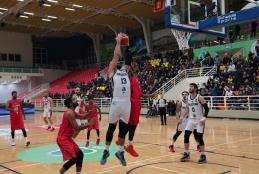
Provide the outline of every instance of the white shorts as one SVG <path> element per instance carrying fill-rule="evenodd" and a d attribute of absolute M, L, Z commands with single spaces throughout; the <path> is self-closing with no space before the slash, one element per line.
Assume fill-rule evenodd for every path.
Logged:
<path fill-rule="evenodd" d="M 109 113 L 109 123 L 114 123 L 120 120 L 121 120 L 127 124 L 128 124 L 131 111 L 131 102 L 129 98 L 129 100 L 119 99 L 113 99 L 111 105 Z"/>
<path fill-rule="evenodd" d="M 201 123 L 199 119 L 189 118 L 187 122 L 187 124 L 185 130 L 192 131 L 193 133 L 194 129 L 196 129 L 198 133 L 204 133 L 205 124 Z"/>
<path fill-rule="evenodd" d="M 177 124 L 176 132 L 177 131 L 184 131 L 186 127 L 188 120 L 189 119 L 184 119 L 182 122 Z"/>
<path fill-rule="evenodd" d="M 44 109 L 43 114 L 43 118 L 50 117 L 51 117 L 52 114 L 50 110 L 46 109 Z"/>

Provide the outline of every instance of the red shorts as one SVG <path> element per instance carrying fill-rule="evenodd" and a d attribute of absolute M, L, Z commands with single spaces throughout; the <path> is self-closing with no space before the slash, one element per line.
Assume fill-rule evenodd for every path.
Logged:
<path fill-rule="evenodd" d="M 90 126 L 86 129 L 89 130 L 96 129 L 94 130 L 99 129 L 99 123 L 98 116 L 91 119 L 95 119 L 95 124 L 91 126 Z"/>
<path fill-rule="evenodd" d="M 20 113 L 20 115 L 11 115 L 10 118 L 11 130 L 17 130 L 24 129 L 24 124 L 23 117 Z"/>
<path fill-rule="evenodd" d="M 80 148 L 78 146 L 71 138 L 63 136 L 58 136 L 57 141 L 57 143 L 63 156 L 63 159 L 64 161 L 69 160 L 73 158 L 76 158 L 76 153 L 80 151 Z"/>
<path fill-rule="evenodd" d="M 134 125 L 135 125 L 135 126 L 139 124 L 139 120 L 141 111 L 141 102 L 137 101 L 131 101 L 131 112 L 129 120 L 129 124 Z"/>

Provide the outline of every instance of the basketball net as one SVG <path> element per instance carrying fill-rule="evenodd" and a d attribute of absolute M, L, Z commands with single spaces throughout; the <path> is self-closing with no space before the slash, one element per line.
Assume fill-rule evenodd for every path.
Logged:
<path fill-rule="evenodd" d="M 184 50 L 189 49 L 189 41 L 191 34 L 190 32 L 183 31 L 172 29 L 171 30 L 171 31 L 175 38 L 178 44 L 180 50 Z"/>

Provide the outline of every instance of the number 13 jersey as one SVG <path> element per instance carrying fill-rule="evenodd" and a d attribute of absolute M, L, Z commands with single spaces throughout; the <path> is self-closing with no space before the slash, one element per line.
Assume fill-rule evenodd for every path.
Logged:
<path fill-rule="evenodd" d="M 131 94 L 130 81 L 128 75 L 128 74 L 125 69 L 121 68 L 123 69 L 117 69 L 117 70 L 113 76 L 112 78 L 113 94 L 113 98 L 128 99 L 130 100 Z"/>

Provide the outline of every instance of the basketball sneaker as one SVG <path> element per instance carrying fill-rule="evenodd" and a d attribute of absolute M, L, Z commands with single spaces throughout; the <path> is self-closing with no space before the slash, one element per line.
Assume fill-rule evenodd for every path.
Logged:
<path fill-rule="evenodd" d="M 53 127 L 50 129 L 48 130 L 51 131 L 51 132 L 55 130 L 55 128 Z"/>
<path fill-rule="evenodd" d="M 13 140 L 11 143 L 11 146 L 16 146 L 16 144 Z"/>
<path fill-rule="evenodd" d="M 50 130 L 51 128 L 51 126 L 48 126 L 46 130 Z"/>
<path fill-rule="evenodd" d="M 30 144 L 30 141 L 26 141 L 26 144 L 25 144 L 27 148 Z"/>
<path fill-rule="evenodd" d="M 169 148 L 170 153 L 171 152 L 175 152 L 175 150 L 174 145 L 170 145 Z"/>
<path fill-rule="evenodd" d="M 99 137 L 96 141 L 96 145 L 99 145 L 100 143 L 100 139 Z"/>
<path fill-rule="evenodd" d="M 207 155 L 202 154 L 200 157 L 200 159 L 198 161 L 199 164 L 206 163 L 207 163 L 206 156 Z"/>
<path fill-rule="evenodd" d="M 125 149 L 128 153 L 134 157 L 138 157 L 139 155 L 134 149 L 133 145 L 129 145 L 125 147 Z"/>
<path fill-rule="evenodd" d="M 87 141 L 85 145 L 85 147 L 89 147 L 89 141 Z"/>
<path fill-rule="evenodd" d="M 190 154 L 186 152 L 185 153 L 184 151 L 183 156 L 180 160 L 181 162 L 185 162 L 189 160 L 190 158 Z"/>
<path fill-rule="evenodd" d="M 115 144 L 116 142 L 116 145 L 121 146 L 119 144 L 119 140 L 116 140 Z"/>
<path fill-rule="evenodd" d="M 105 165 L 109 156 L 110 156 L 109 151 L 105 149 L 103 152 L 103 155 L 100 161 L 101 166 L 102 165 Z"/>
<path fill-rule="evenodd" d="M 122 166 L 126 166 L 126 161 L 124 157 L 124 151 L 119 151 L 115 153 L 115 155 L 119 160 Z"/>

